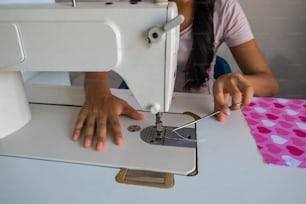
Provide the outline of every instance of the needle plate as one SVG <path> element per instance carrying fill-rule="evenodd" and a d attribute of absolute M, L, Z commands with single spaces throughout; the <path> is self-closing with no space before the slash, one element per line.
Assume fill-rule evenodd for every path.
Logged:
<path fill-rule="evenodd" d="M 183 128 L 178 131 L 178 133 L 171 131 L 176 127 L 172 127 L 164 126 L 163 129 L 162 135 L 158 135 L 155 126 L 150 126 L 143 129 L 140 134 L 141 139 L 146 142 L 153 145 L 164 145 L 169 146 L 188 147 L 195 148 L 196 146 L 196 133 L 195 128 Z"/>

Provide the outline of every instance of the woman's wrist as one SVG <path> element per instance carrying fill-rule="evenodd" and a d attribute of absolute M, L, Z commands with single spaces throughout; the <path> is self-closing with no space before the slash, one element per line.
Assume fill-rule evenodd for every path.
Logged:
<path fill-rule="evenodd" d="M 108 73 L 106 72 L 89 72 L 85 73 L 85 88 L 86 96 L 90 96 L 88 97 L 95 96 L 93 97 L 100 96 L 111 95 L 110 87 L 109 86 Z"/>

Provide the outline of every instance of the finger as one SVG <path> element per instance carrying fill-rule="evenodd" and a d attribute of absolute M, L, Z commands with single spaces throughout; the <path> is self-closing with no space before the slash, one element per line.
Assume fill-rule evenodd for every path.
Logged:
<path fill-rule="evenodd" d="M 220 92 L 216 94 L 214 94 L 214 111 L 219 111 L 220 109 L 223 114 L 218 113 L 220 114 L 217 115 L 218 120 L 219 120 L 223 121 L 225 116 L 223 115 L 230 115 L 230 110 L 227 104 L 228 96 L 228 94 L 225 94 Z"/>
<path fill-rule="evenodd" d="M 221 122 L 223 122 L 225 119 L 226 118 L 226 114 L 225 114 L 222 112 L 220 112 L 217 116 L 217 120 Z"/>
<path fill-rule="evenodd" d="M 138 112 L 128 104 L 127 105 L 124 109 L 122 114 L 136 120 L 141 120 L 145 118 L 145 115 Z"/>
<path fill-rule="evenodd" d="M 84 126 L 84 125 L 86 118 L 87 114 L 85 114 L 85 113 L 81 111 L 76 122 L 74 129 L 74 131 L 72 136 L 72 140 L 75 141 L 79 141 L 81 134 L 82 129 Z"/>
<path fill-rule="evenodd" d="M 232 104 L 242 103 L 240 107 L 236 107 L 236 109 L 238 109 L 242 106 L 248 105 L 251 101 L 252 98 L 254 94 L 254 91 L 252 87 L 249 83 L 247 79 L 245 79 L 242 75 L 238 75 L 237 79 L 238 81 L 232 85 L 236 86 L 240 93 L 241 94 L 237 94 L 234 98 L 233 96 Z"/>
<path fill-rule="evenodd" d="M 242 94 L 239 90 L 233 94 L 232 97 L 232 104 L 230 108 L 232 110 L 236 110 L 240 109 L 240 105 L 242 101 Z"/>
<path fill-rule="evenodd" d="M 115 144 L 120 146 L 123 145 L 123 138 L 120 124 L 119 117 L 114 117 L 110 118 L 108 122 L 109 128 L 113 137 L 113 140 Z"/>
<path fill-rule="evenodd" d="M 254 91 L 252 87 L 250 86 L 249 85 L 243 95 L 243 97 L 242 106 L 246 106 L 250 104 L 252 99 L 254 95 Z"/>
<path fill-rule="evenodd" d="M 225 117 L 230 115 L 230 109 L 226 106 L 228 105 L 216 105 L 215 103 L 214 111 L 218 111 L 221 110 L 221 112 L 216 115 L 217 119 L 217 120 L 221 122 L 225 120 Z"/>
<path fill-rule="evenodd" d="M 231 96 L 231 105 L 230 109 L 232 110 L 236 110 L 240 108 L 241 107 L 235 104 L 240 104 L 242 101 L 242 92 L 237 85 L 236 79 L 232 78 L 234 79 L 230 79 L 229 82 L 228 87 L 229 93 Z"/>
<path fill-rule="evenodd" d="M 91 147 L 93 139 L 95 127 L 95 118 L 96 117 L 92 116 L 88 118 L 87 118 L 86 122 L 85 133 L 83 144 L 84 147 L 87 148 Z"/>
<path fill-rule="evenodd" d="M 227 104 L 225 99 L 225 95 L 224 94 L 222 89 L 222 91 L 220 90 L 216 90 L 216 92 L 214 92 L 214 106 L 215 104 L 214 110 L 217 111 L 221 109 L 225 104 Z"/>
<path fill-rule="evenodd" d="M 214 103 L 215 104 L 217 109 L 215 110 L 219 110 L 221 105 L 225 104 L 226 103 L 225 98 L 224 92 L 223 88 L 222 83 L 219 83 L 216 81 L 213 87 L 213 91 Z"/>
<path fill-rule="evenodd" d="M 107 125 L 106 118 L 105 116 L 101 116 L 97 118 L 96 127 L 96 142 L 95 149 L 96 151 L 100 151 L 104 150 L 105 145 L 106 141 L 107 131 Z"/>

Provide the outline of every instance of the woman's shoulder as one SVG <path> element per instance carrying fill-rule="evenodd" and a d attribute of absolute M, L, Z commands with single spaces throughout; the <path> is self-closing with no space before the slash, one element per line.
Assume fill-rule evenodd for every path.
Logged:
<path fill-rule="evenodd" d="M 215 0 L 215 11 L 224 12 L 232 11 L 238 4 L 239 7 L 239 2 L 236 0 Z"/>
<path fill-rule="evenodd" d="M 215 0 L 214 17 L 214 28 L 216 44 L 218 46 L 225 41 L 229 47 L 235 46 L 248 40 L 254 38 L 246 16 L 242 8 L 237 0 Z"/>
<path fill-rule="evenodd" d="M 243 12 L 237 0 L 215 0 L 214 11 L 214 26 L 219 29 L 219 32 L 226 32 L 223 30 L 227 28 L 225 27 L 231 27 L 233 22 L 233 20 L 237 19 Z"/>

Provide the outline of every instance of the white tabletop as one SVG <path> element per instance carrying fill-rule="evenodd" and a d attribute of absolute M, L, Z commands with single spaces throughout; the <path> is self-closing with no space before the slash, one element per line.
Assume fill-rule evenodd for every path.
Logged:
<path fill-rule="evenodd" d="M 199 175 L 191 177 L 175 175 L 175 184 L 173 188 L 163 189 L 120 184 L 114 180 L 119 170 L 115 168 L 109 168 L 85 165 L 0 156 L 0 202 L 6 204 L 29 203 L 33 204 L 52 203 L 72 203 L 76 204 L 87 203 L 93 204 L 98 203 L 173 203 L 177 204 L 184 203 L 200 203 L 219 204 L 228 203 L 269 204 L 273 203 L 278 204 L 301 204 L 306 202 L 306 169 L 301 169 L 267 165 L 263 160 L 257 148 L 256 144 L 240 111 L 235 111 L 223 124 L 213 120 L 204 121 L 197 125 L 198 137 L 204 137 L 207 141 L 198 143 L 198 163 Z M 171 111 L 178 112 L 191 111 L 200 115 L 204 115 L 212 110 L 212 99 L 208 96 L 192 94 L 180 94 L 176 93 L 173 102 Z M 75 100 L 82 97 L 82 89 L 76 89 L 56 87 L 44 92 L 49 93 L 57 100 L 62 97 L 66 102 L 79 104 L 82 100 Z M 27 90 L 31 101 L 44 101 L 43 95 L 35 96 L 35 88 L 31 87 Z M 131 96 L 129 92 L 120 90 L 115 92 L 128 100 L 137 108 L 137 104 Z M 233 128 L 225 134 L 222 126 L 229 123 Z M 220 128 L 207 128 L 216 125 Z"/>

